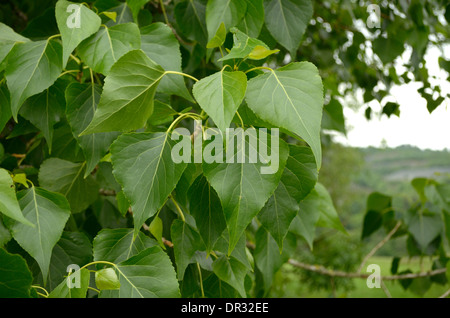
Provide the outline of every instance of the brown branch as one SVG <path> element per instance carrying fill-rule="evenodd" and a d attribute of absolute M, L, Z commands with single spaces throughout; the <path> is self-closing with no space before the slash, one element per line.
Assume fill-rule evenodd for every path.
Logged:
<path fill-rule="evenodd" d="M 171 248 L 173 248 L 173 246 L 174 246 L 172 242 L 168 240 L 163 237 L 162 236 L 162 240 L 163 244 Z"/>
<path fill-rule="evenodd" d="M 377 244 L 365 257 L 361 263 L 359 267 L 357 272 L 361 272 L 365 264 L 368 260 L 371 257 L 386 243 L 390 240 L 390 238 L 394 235 L 401 225 L 403 223 L 400 221 L 398 221 L 394 228 L 388 233 L 386 237 Z"/>
<path fill-rule="evenodd" d="M 445 298 L 449 296 L 450 294 L 450 289 L 448 290 L 443 294 L 440 296 L 438 297 L 441 298 Z"/>
<path fill-rule="evenodd" d="M 100 195 L 105 196 L 116 196 L 116 191 L 112 190 L 104 189 L 100 189 L 99 192 Z"/>
<path fill-rule="evenodd" d="M 18 159 L 22 159 L 26 157 L 26 154 L 17 154 L 13 153 L 12 155 L 11 153 L 11 156 Z"/>
<path fill-rule="evenodd" d="M 385 284 L 384 284 L 383 280 L 380 280 L 380 283 L 381 287 L 385 294 L 386 294 L 387 298 L 392 298 L 392 296 L 389 291 Z"/>
<path fill-rule="evenodd" d="M 167 247 L 173 248 L 173 246 L 174 246 L 172 242 L 168 240 L 163 237 L 161 239 L 164 245 L 169 246 Z M 149 231 L 149 227 L 145 222 L 142 227 L 144 230 Z"/>
<path fill-rule="evenodd" d="M 367 279 L 372 274 L 368 274 L 355 272 L 356 273 L 349 272 L 329 270 L 322 266 L 316 265 L 312 265 L 299 262 L 293 259 L 289 259 L 288 263 L 295 267 L 314 272 L 320 274 L 334 277 L 353 278 Z M 446 272 L 446 268 L 441 268 L 433 271 L 416 273 L 403 274 L 399 275 L 383 276 L 379 277 L 383 280 L 396 280 L 411 279 L 438 275 Z"/>

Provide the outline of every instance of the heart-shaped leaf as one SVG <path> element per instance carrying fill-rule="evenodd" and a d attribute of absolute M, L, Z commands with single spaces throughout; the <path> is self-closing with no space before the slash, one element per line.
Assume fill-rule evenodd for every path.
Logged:
<path fill-rule="evenodd" d="M 245 74 L 239 71 L 233 72 L 228 72 L 223 70 L 208 77 L 204 78 L 195 84 L 193 88 L 193 93 L 198 103 L 214 121 L 218 128 L 223 132 L 228 128 L 236 112 L 244 98 L 247 86 L 247 79 Z"/>
<path fill-rule="evenodd" d="M 323 101 L 323 91 L 322 82 L 317 69 L 314 65 L 308 62 L 301 62 L 297 63 L 292 63 L 276 70 L 256 77 L 249 81 L 247 90 L 246 99 L 248 106 L 262 119 L 274 125 L 285 129 L 303 138 L 310 146 L 316 159 L 317 169 L 320 169 L 321 163 L 321 150 L 320 131 L 322 115 Z"/>
<path fill-rule="evenodd" d="M 134 50 L 124 55 L 112 68 L 105 80 L 105 83 L 98 107 L 90 124 L 80 135 L 84 135 L 101 132 L 120 131 L 129 131 L 142 128 L 153 111 L 153 99 L 158 85 L 164 74 L 164 70 L 149 58 L 140 50 Z"/>

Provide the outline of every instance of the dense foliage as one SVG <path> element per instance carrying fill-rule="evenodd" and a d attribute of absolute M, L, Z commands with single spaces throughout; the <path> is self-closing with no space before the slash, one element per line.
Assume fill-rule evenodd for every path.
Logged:
<path fill-rule="evenodd" d="M 341 97 L 362 90 L 365 103 L 377 99 L 386 115 L 400 115 L 399 106 L 388 98 L 390 86 L 414 80 L 424 83 L 420 91 L 431 113 L 445 98 L 427 74 L 424 58 L 427 47 L 447 42 L 450 6 L 441 1 L 404 0 L 380 3 L 379 27 L 367 27 L 369 3 L 345 1 L 276 0 L 184 0 L 162 1 L 136 0 L 100 0 L 75 3 L 64 0 L 10 0 L 0 5 L 0 209 L 0 297 L 232 297 L 265 296 L 271 288 L 275 273 L 291 258 L 299 242 L 306 242 L 312 250 L 318 226 L 346 233 L 327 189 L 317 180 L 322 164 L 322 148 L 329 144 L 328 129 L 346 134 Z M 445 240 L 450 239 L 450 185 L 444 182 L 422 178 L 412 182 L 421 199 L 405 212 L 396 210 L 389 195 L 375 192 L 369 196 L 362 232 L 363 240 L 384 226 L 385 231 L 407 236 L 409 255 L 439 255 L 435 268 L 445 268 L 447 261 Z M 252 133 L 232 144 L 226 132 L 228 128 L 244 128 Z M 80 285 L 72 289 L 66 279 L 69 265 L 77 265 L 68 280 L 78 276 Z M 408 62 L 401 69 L 395 68 L 394 60 L 409 50 Z M 450 62 L 442 58 L 439 64 L 448 71 Z M 446 284 L 446 277 L 440 278 L 429 281 Z M 257 161 L 251 151 L 258 151 Z"/>

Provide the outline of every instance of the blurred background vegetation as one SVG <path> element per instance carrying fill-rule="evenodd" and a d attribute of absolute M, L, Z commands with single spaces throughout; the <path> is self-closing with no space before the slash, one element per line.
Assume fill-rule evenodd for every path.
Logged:
<path fill-rule="evenodd" d="M 324 163 L 319 179 L 329 191 L 341 219 L 349 235 L 327 229 L 317 233 L 312 252 L 306 244 L 301 245 L 292 257 L 309 264 L 318 264 L 330 269 L 352 272 L 356 272 L 364 256 L 380 241 L 387 235 L 381 228 L 369 238 L 361 240 L 361 233 L 367 198 L 373 192 L 379 192 L 394 197 L 394 206 L 400 209 L 406 209 L 413 205 L 419 198 L 417 193 L 411 185 L 412 178 L 423 177 L 450 181 L 450 152 L 446 151 L 422 150 L 412 146 L 401 146 L 396 148 L 380 147 L 356 148 L 344 146 L 330 141 L 325 148 Z M 270 295 L 274 297 L 387 297 L 381 289 L 368 289 L 365 279 L 334 278 L 296 268 L 286 263 L 277 274 Z M 438 257 L 409 257 L 406 247 L 406 236 L 390 239 L 366 264 L 380 264 L 382 275 L 391 275 L 392 260 L 399 257 L 400 261 L 398 272 L 409 270 L 413 272 L 431 268 L 433 262 Z M 413 288 L 404 289 L 400 281 L 387 281 L 386 286 L 393 297 L 437 297 L 443 294 L 447 288 L 435 283 L 424 293 L 425 288 Z"/>

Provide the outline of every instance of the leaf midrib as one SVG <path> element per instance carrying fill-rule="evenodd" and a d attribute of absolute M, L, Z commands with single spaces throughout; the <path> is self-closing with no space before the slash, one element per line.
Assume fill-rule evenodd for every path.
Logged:
<path fill-rule="evenodd" d="M 108 117 L 103 118 L 101 122 L 97 124 L 94 128 L 98 127 L 100 125 L 104 122 L 108 120 L 113 116 L 126 107 L 127 107 L 138 98 L 145 93 L 146 93 L 155 85 L 167 74 L 166 72 L 162 72 L 162 75 L 161 75 L 149 85 L 144 89 L 136 96 L 123 105 L 115 111 L 110 113 Z M 84 130 L 86 131 L 89 127 L 89 126 Z M 150 68 L 154 71 L 156 69 Z"/>
<path fill-rule="evenodd" d="M 44 254 L 42 239 L 40 223 L 39 218 L 39 211 L 37 203 L 37 199 L 35 190 L 34 186 L 32 187 L 33 199 L 34 206 L 36 213 L 36 221 L 39 239 L 40 244 L 39 245 L 42 255 L 43 258 L 45 253 Z"/>
<path fill-rule="evenodd" d="M 70 192 L 72 188 L 75 183 L 75 182 L 78 178 L 82 170 L 86 164 L 86 161 L 85 161 L 81 164 L 80 168 L 75 176 L 72 181 L 67 190 L 67 192 L 66 190 L 64 194 L 67 198 L 68 193 Z"/>

